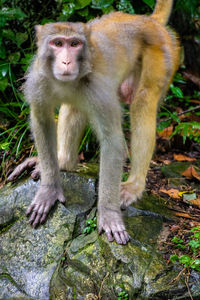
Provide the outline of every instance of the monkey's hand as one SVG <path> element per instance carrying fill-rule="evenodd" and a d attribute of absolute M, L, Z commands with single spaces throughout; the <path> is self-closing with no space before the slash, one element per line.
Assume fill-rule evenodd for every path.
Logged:
<path fill-rule="evenodd" d="M 18 165 L 12 173 L 8 176 L 7 181 L 8 182 L 15 181 L 23 172 L 27 170 L 31 170 L 32 169 L 31 173 L 31 177 L 35 180 L 39 178 L 40 176 L 40 172 L 39 168 L 38 159 L 37 157 L 32 157 L 28 158 L 22 163 Z"/>
<path fill-rule="evenodd" d="M 63 194 L 62 188 L 60 186 L 58 187 L 45 185 L 41 185 L 35 196 L 35 197 L 31 204 L 28 208 L 26 214 L 26 215 L 30 215 L 29 222 L 34 228 L 45 221 L 48 214 L 50 210 L 54 205 L 57 200 L 58 200 L 62 203 L 66 202 L 65 201 L 65 198 Z"/>
<path fill-rule="evenodd" d="M 114 239 L 118 244 L 126 244 L 129 240 L 129 236 L 125 228 L 125 226 L 122 217 L 121 212 L 119 211 L 108 208 L 102 208 L 104 209 L 99 209 L 98 226 L 98 230 L 101 234 L 104 230 L 109 242 L 110 241 L 111 243 Z"/>

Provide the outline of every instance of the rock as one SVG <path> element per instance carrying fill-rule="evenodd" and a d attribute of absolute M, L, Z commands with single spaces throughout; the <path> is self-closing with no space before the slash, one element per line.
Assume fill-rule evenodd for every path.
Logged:
<path fill-rule="evenodd" d="M 30 179 L 18 184 L 15 188 L 11 187 L 5 188 L 1 191 L 0 198 L 0 258 L 1 262 L 0 267 L 0 299 L 7 299 L 12 296 L 19 297 L 32 297 L 33 299 L 42 300 L 49 299 L 49 285 L 51 277 L 64 250 L 64 244 L 71 240 L 78 222 L 90 211 L 95 202 L 95 180 L 92 178 L 81 177 L 75 174 L 70 174 L 62 173 L 62 181 L 67 201 L 66 207 L 59 203 L 55 209 L 51 212 L 46 223 L 34 230 L 28 223 L 25 213 L 27 207 L 33 198 L 39 184 Z"/>
<path fill-rule="evenodd" d="M 143 198 L 137 205 L 129 207 L 124 213 L 126 225 L 131 238 L 126 246 L 118 245 L 114 242 L 109 243 L 104 234 L 99 236 L 96 230 L 88 235 L 82 234 L 86 218 L 94 218 L 96 211 L 95 177 L 89 168 L 84 167 L 84 172 L 76 173 L 62 173 L 62 182 L 67 202 L 65 207 L 59 202 L 50 214 L 46 223 L 36 229 L 31 228 L 25 215 L 26 208 L 33 198 L 39 183 L 29 179 L 19 183 L 15 186 L 4 187 L 0 192 L 0 300 L 6 299 L 43 300 L 89 299 L 116 300 L 119 292 L 126 291 L 129 295 L 129 299 L 189 299 L 188 292 L 183 278 L 171 283 L 182 269 L 172 266 L 167 266 L 162 257 L 162 253 L 157 248 L 163 226 L 173 219 L 173 214 L 164 206 L 163 200 L 151 195 L 145 194 Z M 200 277 L 196 272 L 192 272 L 189 282 L 194 299 L 199 299 L 200 295 L 199 281 Z"/>

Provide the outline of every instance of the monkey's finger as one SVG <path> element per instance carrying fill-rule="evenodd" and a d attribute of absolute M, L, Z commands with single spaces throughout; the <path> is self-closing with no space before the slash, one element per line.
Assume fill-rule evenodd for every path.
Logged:
<path fill-rule="evenodd" d="M 40 220 L 40 224 L 44 223 L 46 219 L 47 215 L 48 214 L 44 213 L 43 214 Z"/>
<path fill-rule="evenodd" d="M 113 238 L 111 231 L 105 231 L 108 241 L 111 242 L 114 240 L 114 236 Z"/>
<path fill-rule="evenodd" d="M 36 180 L 40 178 L 40 172 L 39 165 L 37 165 L 34 170 L 33 170 L 31 174 L 31 179 L 32 177 L 35 181 Z"/>
<path fill-rule="evenodd" d="M 129 239 L 129 234 L 127 238 L 127 232 L 126 231 L 122 231 L 120 232 L 119 233 L 120 237 L 122 241 L 122 242 L 124 245 L 127 244 L 127 243 Z"/>
<path fill-rule="evenodd" d="M 43 214 L 44 209 L 44 205 L 41 205 L 37 211 L 37 216 L 36 214 L 35 219 L 32 225 L 34 228 L 40 223 L 41 218 Z"/>
<path fill-rule="evenodd" d="M 118 232 L 113 232 L 113 234 L 115 241 L 119 244 L 123 244 L 123 243 L 120 236 Z"/>
<path fill-rule="evenodd" d="M 35 211 L 34 209 L 33 212 L 32 212 L 30 217 L 29 220 L 29 224 L 31 224 L 31 226 L 34 221 L 36 217 L 37 213 L 36 209 Z"/>
<path fill-rule="evenodd" d="M 8 182 L 13 181 L 27 169 L 29 169 L 33 167 L 33 166 L 37 164 L 38 161 L 36 157 L 32 158 L 29 158 L 25 160 L 25 161 L 15 168 L 15 170 L 8 176 L 7 181 Z"/>
<path fill-rule="evenodd" d="M 29 205 L 28 210 L 27 208 L 26 212 L 27 217 L 32 211 L 32 209 L 33 211 L 35 207 L 35 203 L 31 203 L 33 204 Z"/>
<path fill-rule="evenodd" d="M 40 220 L 40 224 L 44 223 L 47 217 L 49 211 L 51 207 L 49 205 L 45 207 L 44 206 L 44 210 L 42 216 Z"/>
<path fill-rule="evenodd" d="M 66 200 L 64 195 L 61 193 L 59 193 L 58 198 L 58 199 L 61 203 L 65 203 Z"/>

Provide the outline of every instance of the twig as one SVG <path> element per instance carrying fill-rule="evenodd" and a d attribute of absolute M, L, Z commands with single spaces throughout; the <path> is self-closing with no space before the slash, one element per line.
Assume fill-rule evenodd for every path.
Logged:
<path fill-rule="evenodd" d="M 188 282 L 188 279 L 190 275 L 191 274 L 187 275 L 184 273 L 185 277 L 185 283 L 188 290 L 189 295 L 191 299 L 192 300 L 193 300 L 193 299 L 190 289 Z"/>
<path fill-rule="evenodd" d="M 197 110 L 200 110 L 200 105 L 199 105 L 195 107 L 184 111 L 177 114 L 176 116 L 179 116 L 184 114 L 190 112 Z M 174 120 L 173 119 L 172 117 L 169 118 L 161 120 L 161 122 L 164 121 Z"/>
<path fill-rule="evenodd" d="M 109 275 L 109 272 L 107 272 L 107 273 L 103 279 L 103 281 L 102 281 L 100 289 L 98 295 L 98 299 L 100 300 L 101 298 L 101 293 L 103 286 L 103 285 L 105 281 Z"/>

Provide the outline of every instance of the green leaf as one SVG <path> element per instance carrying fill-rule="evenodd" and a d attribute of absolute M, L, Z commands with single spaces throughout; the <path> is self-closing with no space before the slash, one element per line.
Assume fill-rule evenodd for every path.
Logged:
<path fill-rule="evenodd" d="M 4 78 L 0 80 L 0 91 L 4 91 L 8 85 L 8 79 L 6 78 Z"/>
<path fill-rule="evenodd" d="M 14 52 L 16 53 L 11 53 L 8 58 L 9 60 L 12 64 L 15 64 L 19 61 L 20 57 L 20 52 Z"/>
<path fill-rule="evenodd" d="M 12 8 L 8 8 L 4 7 L 4 8 L 0 10 L 0 20 L 3 17 L 10 20 L 17 19 L 21 20 L 25 18 L 27 15 L 19 8 L 14 9 Z"/>
<path fill-rule="evenodd" d="M 200 242 L 196 240 L 192 240 L 187 244 L 190 246 L 195 249 L 200 248 Z"/>
<path fill-rule="evenodd" d="M 5 59 L 6 57 L 6 50 L 4 46 L 2 45 L 1 44 L 0 51 L 0 58 Z"/>
<path fill-rule="evenodd" d="M 155 0 L 143 0 L 143 2 L 147 4 L 149 7 L 153 9 L 155 4 Z"/>
<path fill-rule="evenodd" d="M 75 10 L 75 4 L 73 3 L 68 3 L 63 5 L 62 14 L 64 17 L 68 19 L 72 14 L 73 16 L 73 14 Z"/>
<path fill-rule="evenodd" d="M 135 12 L 133 7 L 131 3 L 130 4 L 130 0 L 120 0 L 119 3 L 118 2 L 116 6 L 119 11 L 128 12 L 126 13 L 134 14 Z"/>
<path fill-rule="evenodd" d="M 3 29 L 2 33 L 3 37 L 4 37 L 11 40 L 15 41 L 16 39 L 16 34 L 10 29 Z"/>
<path fill-rule="evenodd" d="M 199 226 L 192 228 L 190 231 L 192 232 L 198 230 L 200 230 L 200 226 Z"/>
<path fill-rule="evenodd" d="M 183 242 L 184 241 L 179 238 L 180 237 L 175 236 L 170 240 L 173 242 L 179 244 Z"/>
<path fill-rule="evenodd" d="M 28 38 L 28 35 L 25 33 L 20 32 L 16 34 L 16 39 L 17 45 L 19 48 L 21 44 L 25 42 Z"/>
<path fill-rule="evenodd" d="M 10 143 L 9 142 L 5 142 L 0 144 L 0 149 L 4 151 L 8 151 L 10 148 Z"/>
<path fill-rule="evenodd" d="M 87 17 L 89 13 L 88 7 L 85 8 L 81 10 L 77 11 L 78 14 L 84 17 Z"/>
<path fill-rule="evenodd" d="M 179 257 L 179 261 L 180 263 L 189 264 L 191 263 L 191 258 L 190 257 L 186 255 L 183 255 Z"/>
<path fill-rule="evenodd" d="M 0 65 L 0 78 L 6 77 L 7 74 L 9 69 L 9 65 L 7 64 L 4 64 Z"/>
<path fill-rule="evenodd" d="M 171 122 L 170 120 L 166 121 L 162 121 L 158 124 L 157 129 L 158 132 L 160 132 L 164 130 L 165 128 L 169 127 L 169 126 Z"/>
<path fill-rule="evenodd" d="M 175 87 L 172 83 L 170 86 L 171 93 L 172 92 L 176 97 L 180 98 L 184 98 L 182 97 L 184 96 L 180 88 L 179 87 Z"/>
<path fill-rule="evenodd" d="M 108 7 L 113 4 L 114 0 L 92 0 L 92 4 L 91 7 L 97 9 L 103 9 L 107 7 Z"/>
<path fill-rule="evenodd" d="M 91 3 L 91 0 L 76 0 L 74 1 L 75 5 L 75 9 L 77 9 L 75 10 L 85 8 L 87 6 Z"/>
<path fill-rule="evenodd" d="M 174 263 L 175 262 L 178 260 L 178 255 L 175 254 L 170 256 L 170 261 Z"/>

